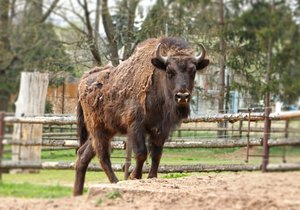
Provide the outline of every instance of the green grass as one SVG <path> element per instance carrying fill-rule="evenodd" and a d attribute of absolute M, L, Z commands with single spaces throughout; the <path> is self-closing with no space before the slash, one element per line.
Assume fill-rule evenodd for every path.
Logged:
<path fill-rule="evenodd" d="M 163 158 L 162 156 L 161 164 L 183 165 L 188 164 L 217 164 L 236 163 L 240 163 L 242 159 L 237 159 L 223 158 L 226 154 L 230 154 L 235 152 L 239 150 L 239 148 L 214 149 L 196 148 L 192 148 L 188 149 L 164 149 Z"/>
<path fill-rule="evenodd" d="M 42 151 L 42 160 L 45 161 L 65 161 L 63 162 L 75 161 L 76 157 L 76 155 L 75 150 L 71 149 L 73 150 L 69 149 L 71 150 L 56 150 Z"/>
<path fill-rule="evenodd" d="M 40 173 L 10 174 L 3 174 L 2 181 L 0 185 L 0 196 L 8 196 L 32 198 L 51 198 L 71 196 L 75 173 L 74 170 L 40 170 Z M 213 149 L 202 148 L 182 149 L 171 149 L 165 148 L 163 154 L 161 165 L 175 165 L 198 164 L 236 164 L 245 163 L 246 152 L 245 148 L 229 148 L 221 149 L 217 148 Z M 75 151 L 73 150 L 58 150 L 54 151 L 42 151 L 42 161 L 51 161 L 74 162 L 76 158 Z M 110 183 L 103 172 L 96 172 L 88 171 L 86 177 L 85 192 L 90 185 L 100 183 Z M 300 151 L 299 147 L 286 147 L 287 161 L 290 162 L 300 162 Z M 125 159 L 125 151 L 121 150 L 114 150 L 112 153 L 112 163 L 124 163 Z M 170 173 L 168 174 L 159 174 L 159 177 L 168 178 L 175 178 L 189 176 L 191 173 Z M 270 149 L 270 156 L 274 155 L 281 156 L 283 151 L 281 147 L 274 147 Z M 263 157 L 249 157 L 249 164 L 260 164 Z M 262 147 L 254 147 L 250 149 L 250 154 L 262 154 Z M 278 163 L 282 162 L 282 158 L 278 157 L 270 157 L 270 163 Z M 116 174 L 119 180 L 123 180 L 124 172 L 117 172 Z M 92 162 L 99 163 L 95 157 Z M 195 173 L 198 175 L 202 175 L 207 173 Z M 150 157 L 147 161 L 151 163 Z M 134 158 L 131 163 L 135 163 Z M 99 204 L 103 201 L 99 200 Z M 145 179 L 146 175 L 143 176 Z"/>
<path fill-rule="evenodd" d="M 194 164 L 197 162 L 201 162 L 206 161 L 219 163 L 220 161 L 223 162 L 223 160 L 216 160 L 217 156 L 232 153 L 240 149 L 238 148 L 229 148 L 221 149 L 217 148 L 213 149 L 200 148 L 180 149 L 169 149 L 165 148 L 163 153 L 162 164 Z M 71 162 L 75 161 L 76 157 L 74 150 L 60 150 L 56 151 L 42 151 L 42 160 L 45 161 L 71 161 Z M 112 163 L 123 163 L 125 159 L 125 151 L 121 150 L 114 150 L 111 155 L 112 157 Z M 93 161 L 94 163 L 98 163 L 97 158 L 94 158 Z M 131 160 L 134 161 L 134 159 Z"/>
<path fill-rule="evenodd" d="M 163 154 L 161 161 L 161 164 L 181 165 L 196 164 L 232 164 L 243 163 L 246 155 L 245 148 L 215 148 L 211 149 L 205 148 L 173 149 L 165 148 Z M 42 151 L 42 161 L 49 161 L 74 162 L 76 159 L 76 155 L 74 150 L 56 150 L 51 151 Z M 125 150 L 113 150 L 111 157 L 113 164 L 120 164 L 124 163 L 125 159 Z M 287 159 L 293 160 L 300 156 L 300 151 L 299 147 L 286 147 Z M 282 155 L 283 151 L 283 147 L 271 147 L 270 150 L 270 156 L 274 155 L 278 156 Z M 254 147 L 250 149 L 250 154 L 254 154 L 258 155 L 263 153 L 262 147 Z M 261 158 L 257 157 L 250 157 L 250 162 L 256 164 L 261 162 Z M 275 161 L 276 162 L 280 161 L 280 157 L 271 157 L 271 161 Z M 97 158 L 93 158 L 92 163 L 98 164 Z M 149 157 L 147 162 L 151 162 L 150 157 Z M 134 158 L 132 158 L 132 162 L 134 163 Z"/>
<path fill-rule="evenodd" d="M 73 186 L 73 184 L 75 176 L 74 170 L 40 170 L 40 172 L 38 173 L 34 173 L 12 174 L 3 174 L 3 183 L 19 183 L 17 184 L 30 183 L 40 185 L 55 185 L 71 187 Z M 87 186 L 92 184 L 103 183 L 109 183 L 109 182 L 106 176 L 103 172 L 100 172 L 88 171 L 86 177 L 86 184 Z M 124 176 L 122 172 L 116 172 L 117 177 L 121 180 Z"/>
<path fill-rule="evenodd" d="M 107 198 L 110 199 L 114 200 L 114 199 L 122 197 L 121 193 L 118 191 L 111 191 L 113 192 L 109 192 L 107 195 Z"/>
<path fill-rule="evenodd" d="M 75 174 L 73 170 L 40 170 L 39 173 L 10 174 L 2 174 L 2 182 L 0 182 L 0 196 L 8 196 L 30 198 L 54 198 L 70 196 L 72 195 L 72 188 Z M 93 184 L 104 183 L 109 183 L 109 182 L 104 172 L 98 172 L 88 171 L 86 175 L 85 186 L 85 193 L 88 187 Z M 116 172 L 117 177 L 122 180 L 124 175 L 122 172 Z"/>
<path fill-rule="evenodd" d="M 199 139 L 200 138 L 216 138 L 216 132 L 214 131 L 176 131 L 170 136 L 175 137 L 182 137 L 195 138 Z"/>
<path fill-rule="evenodd" d="M 8 183 L 0 182 L 0 195 L 3 196 L 9 196 L 25 198 L 57 198 L 69 196 L 71 195 L 71 189 L 72 188 L 63 186 L 57 185 L 51 186 L 37 185 L 30 183 Z"/>
<path fill-rule="evenodd" d="M 162 178 L 169 178 L 167 179 L 172 178 L 178 178 L 190 176 L 190 173 L 168 173 L 164 175 L 162 175 Z"/>

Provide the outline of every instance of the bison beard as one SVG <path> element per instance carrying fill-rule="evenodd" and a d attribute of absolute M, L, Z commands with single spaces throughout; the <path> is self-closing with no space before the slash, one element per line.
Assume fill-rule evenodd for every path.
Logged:
<path fill-rule="evenodd" d="M 141 178 L 143 165 L 147 157 L 146 138 L 151 146 L 150 150 L 152 162 L 148 178 L 157 177 L 157 172 L 164 144 L 170 133 L 180 123 L 182 119 L 187 118 L 190 112 L 189 103 L 194 86 L 195 72 L 204 68 L 209 64 L 209 60 L 205 59 L 205 48 L 201 45 L 202 51 L 199 56 L 194 56 L 194 51 L 183 39 L 165 37 L 157 39 L 149 39 L 138 45 L 131 57 L 120 64 L 116 67 L 108 66 L 101 68 L 95 68 L 83 76 L 78 88 L 78 103 L 77 107 L 78 117 L 78 132 L 80 147 L 77 152 L 76 173 L 73 195 L 82 195 L 86 171 L 89 163 L 96 154 L 99 159 L 100 164 L 111 183 L 119 182 L 111 167 L 110 154 L 110 143 L 114 135 L 118 133 L 127 134 L 128 141 L 132 146 L 136 159 L 136 166 L 130 175 L 130 179 Z"/>

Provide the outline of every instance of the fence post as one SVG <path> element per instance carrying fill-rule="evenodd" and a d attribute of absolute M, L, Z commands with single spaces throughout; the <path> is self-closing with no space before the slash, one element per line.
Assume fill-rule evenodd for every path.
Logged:
<path fill-rule="evenodd" d="M 15 103 L 16 107 L 15 114 L 16 117 L 28 116 L 33 115 L 40 115 L 44 114 L 46 98 L 47 90 L 49 81 L 48 77 L 48 73 L 30 72 L 21 72 L 20 88 L 18 97 Z M 32 141 L 36 143 L 42 143 L 42 134 L 43 124 L 15 123 L 14 126 L 13 136 L 13 140 L 22 141 L 23 145 L 16 145 L 12 146 L 12 160 L 18 162 L 24 163 L 41 162 L 41 146 L 26 146 L 27 141 Z M 16 172 L 21 172 L 25 170 L 16 170 Z M 37 170 L 29 170 L 34 172 Z"/>
<path fill-rule="evenodd" d="M 240 120 L 239 125 L 239 136 L 241 139 L 242 135 L 242 130 L 243 124 L 243 120 Z"/>
<path fill-rule="evenodd" d="M 269 117 L 271 110 L 271 108 L 270 107 L 266 107 L 265 110 L 264 128 L 263 148 L 263 155 L 262 166 L 262 170 L 263 172 L 267 172 L 267 167 L 269 160 L 269 147 L 268 142 L 270 135 L 271 121 Z"/>
<path fill-rule="evenodd" d="M 2 166 L 3 150 L 3 146 L 4 130 L 4 112 L 0 112 L 0 181 L 2 181 Z"/>
<path fill-rule="evenodd" d="M 248 123 L 247 138 L 247 147 L 246 154 L 246 158 L 245 162 L 247 162 L 248 164 L 249 158 L 250 142 L 250 124 L 251 110 L 249 107 L 248 112 Z"/>
<path fill-rule="evenodd" d="M 285 133 L 284 137 L 287 139 L 289 136 L 289 130 L 288 132 L 289 126 L 289 120 L 286 120 L 285 125 Z M 283 163 L 286 163 L 286 146 L 283 146 L 283 150 L 282 159 Z"/>
<path fill-rule="evenodd" d="M 125 142 L 126 155 L 124 169 L 124 179 L 127 180 L 129 176 L 129 169 L 131 164 L 132 152 L 132 141 L 130 139 L 126 139 L 128 140 Z"/>

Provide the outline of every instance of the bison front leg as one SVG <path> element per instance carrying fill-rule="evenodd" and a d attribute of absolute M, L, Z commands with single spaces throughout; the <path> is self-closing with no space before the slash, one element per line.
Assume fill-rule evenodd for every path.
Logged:
<path fill-rule="evenodd" d="M 77 152 L 77 158 L 75 166 L 76 173 L 75 174 L 75 181 L 73 190 L 73 194 L 74 196 L 81 195 L 83 194 L 83 190 L 86 172 L 88 165 L 93 157 L 95 156 L 95 154 L 90 141 L 88 140 L 85 144 L 80 147 Z"/>
<path fill-rule="evenodd" d="M 142 171 L 143 165 L 145 161 L 147 158 L 147 149 L 145 143 L 145 135 L 143 131 L 135 129 L 136 132 L 131 131 L 128 135 L 128 141 L 132 141 L 132 147 L 135 155 L 136 161 L 136 166 L 135 168 L 130 175 L 129 179 L 141 179 L 142 177 Z"/>
<path fill-rule="evenodd" d="M 160 161 L 162 154 L 163 148 L 163 144 L 158 144 L 152 143 L 151 146 L 151 157 L 152 159 L 151 168 L 148 175 L 148 178 L 155 178 L 157 177 L 158 169 L 160 162 Z"/>

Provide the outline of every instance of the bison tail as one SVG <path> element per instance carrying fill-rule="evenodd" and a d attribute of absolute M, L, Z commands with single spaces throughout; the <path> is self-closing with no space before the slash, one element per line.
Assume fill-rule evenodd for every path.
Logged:
<path fill-rule="evenodd" d="M 77 133 L 79 140 L 79 147 L 80 147 L 87 141 L 88 137 L 88 133 L 85 122 L 84 117 L 83 111 L 80 102 L 78 102 L 77 107 Z"/>

